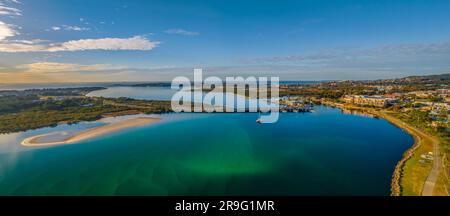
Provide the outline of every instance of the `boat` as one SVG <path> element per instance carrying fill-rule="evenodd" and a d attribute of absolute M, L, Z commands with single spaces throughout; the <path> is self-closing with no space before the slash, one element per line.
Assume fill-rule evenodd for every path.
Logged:
<path fill-rule="evenodd" d="M 261 116 L 261 112 L 257 112 L 259 113 L 259 116 L 257 120 L 256 119 L 256 123 L 260 124 L 264 122 L 262 121 Z"/>

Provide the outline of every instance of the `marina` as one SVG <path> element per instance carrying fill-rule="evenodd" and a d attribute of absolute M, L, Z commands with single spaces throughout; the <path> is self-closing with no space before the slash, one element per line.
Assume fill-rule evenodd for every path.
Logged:
<path fill-rule="evenodd" d="M 286 97 L 281 97 L 279 101 L 280 108 L 280 112 L 286 113 L 288 112 L 301 113 L 308 112 L 312 112 L 314 107 L 313 103 L 310 101 L 306 101 L 305 99 L 298 97 L 294 97 L 284 96 Z"/>

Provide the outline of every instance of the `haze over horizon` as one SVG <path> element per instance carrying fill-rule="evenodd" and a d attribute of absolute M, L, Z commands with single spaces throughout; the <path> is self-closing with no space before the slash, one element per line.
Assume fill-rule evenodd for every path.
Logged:
<path fill-rule="evenodd" d="M 193 68 L 205 68 L 204 76 L 279 76 L 281 80 L 357 80 L 398 78 L 416 75 L 444 74 L 450 72 L 450 29 L 446 28 L 450 23 L 450 2 L 442 0 L 431 1 L 409 0 L 387 1 L 309 1 L 218 1 L 192 2 L 180 0 L 169 2 L 128 0 L 106 1 L 68 0 L 64 1 L 50 0 L 31 1 L 19 0 L 0 0 L 0 83 L 99 82 L 155 81 L 169 81 L 178 76 L 192 76 Z"/>

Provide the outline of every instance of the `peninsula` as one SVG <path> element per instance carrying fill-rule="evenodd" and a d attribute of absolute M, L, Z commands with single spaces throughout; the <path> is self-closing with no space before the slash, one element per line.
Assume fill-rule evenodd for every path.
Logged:
<path fill-rule="evenodd" d="M 40 139 L 49 135 L 50 134 L 44 134 L 33 136 L 25 139 L 20 143 L 24 146 L 31 147 L 37 147 L 58 145 L 75 143 L 115 132 L 125 129 L 133 127 L 141 126 L 157 122 L 161 119 L 158 118 L 146 117 L 139 117 L 125 120 L 118 122 L 109 124 L 91 129 L 86 130 L 66 139 L 58 141 L 42 142 L 39 141 Z"/>

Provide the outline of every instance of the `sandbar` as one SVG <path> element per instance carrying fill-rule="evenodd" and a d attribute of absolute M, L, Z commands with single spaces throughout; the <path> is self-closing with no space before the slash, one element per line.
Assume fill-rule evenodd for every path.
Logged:
<path fill-rule="evenodd" d="M 129 119 L 118 122 L 112 123 L 102 126 L 97 127 L 83 131 L 75 135 L 60 141 L 43 142 L 39 142 L 39 138 L 44 137 L 50 134 L 43 134 L 30 137 L 24 139 L 21 143 L 21 145 L 29 147 L 37 147 L 57 145 L 70 144 L 82 141 L 104 135 L 116 132 L 125 129 L 133 127 L 141 126 L 157 122 L 162 119 L 151 117 L 139 117 L 137 118 Z"/>

